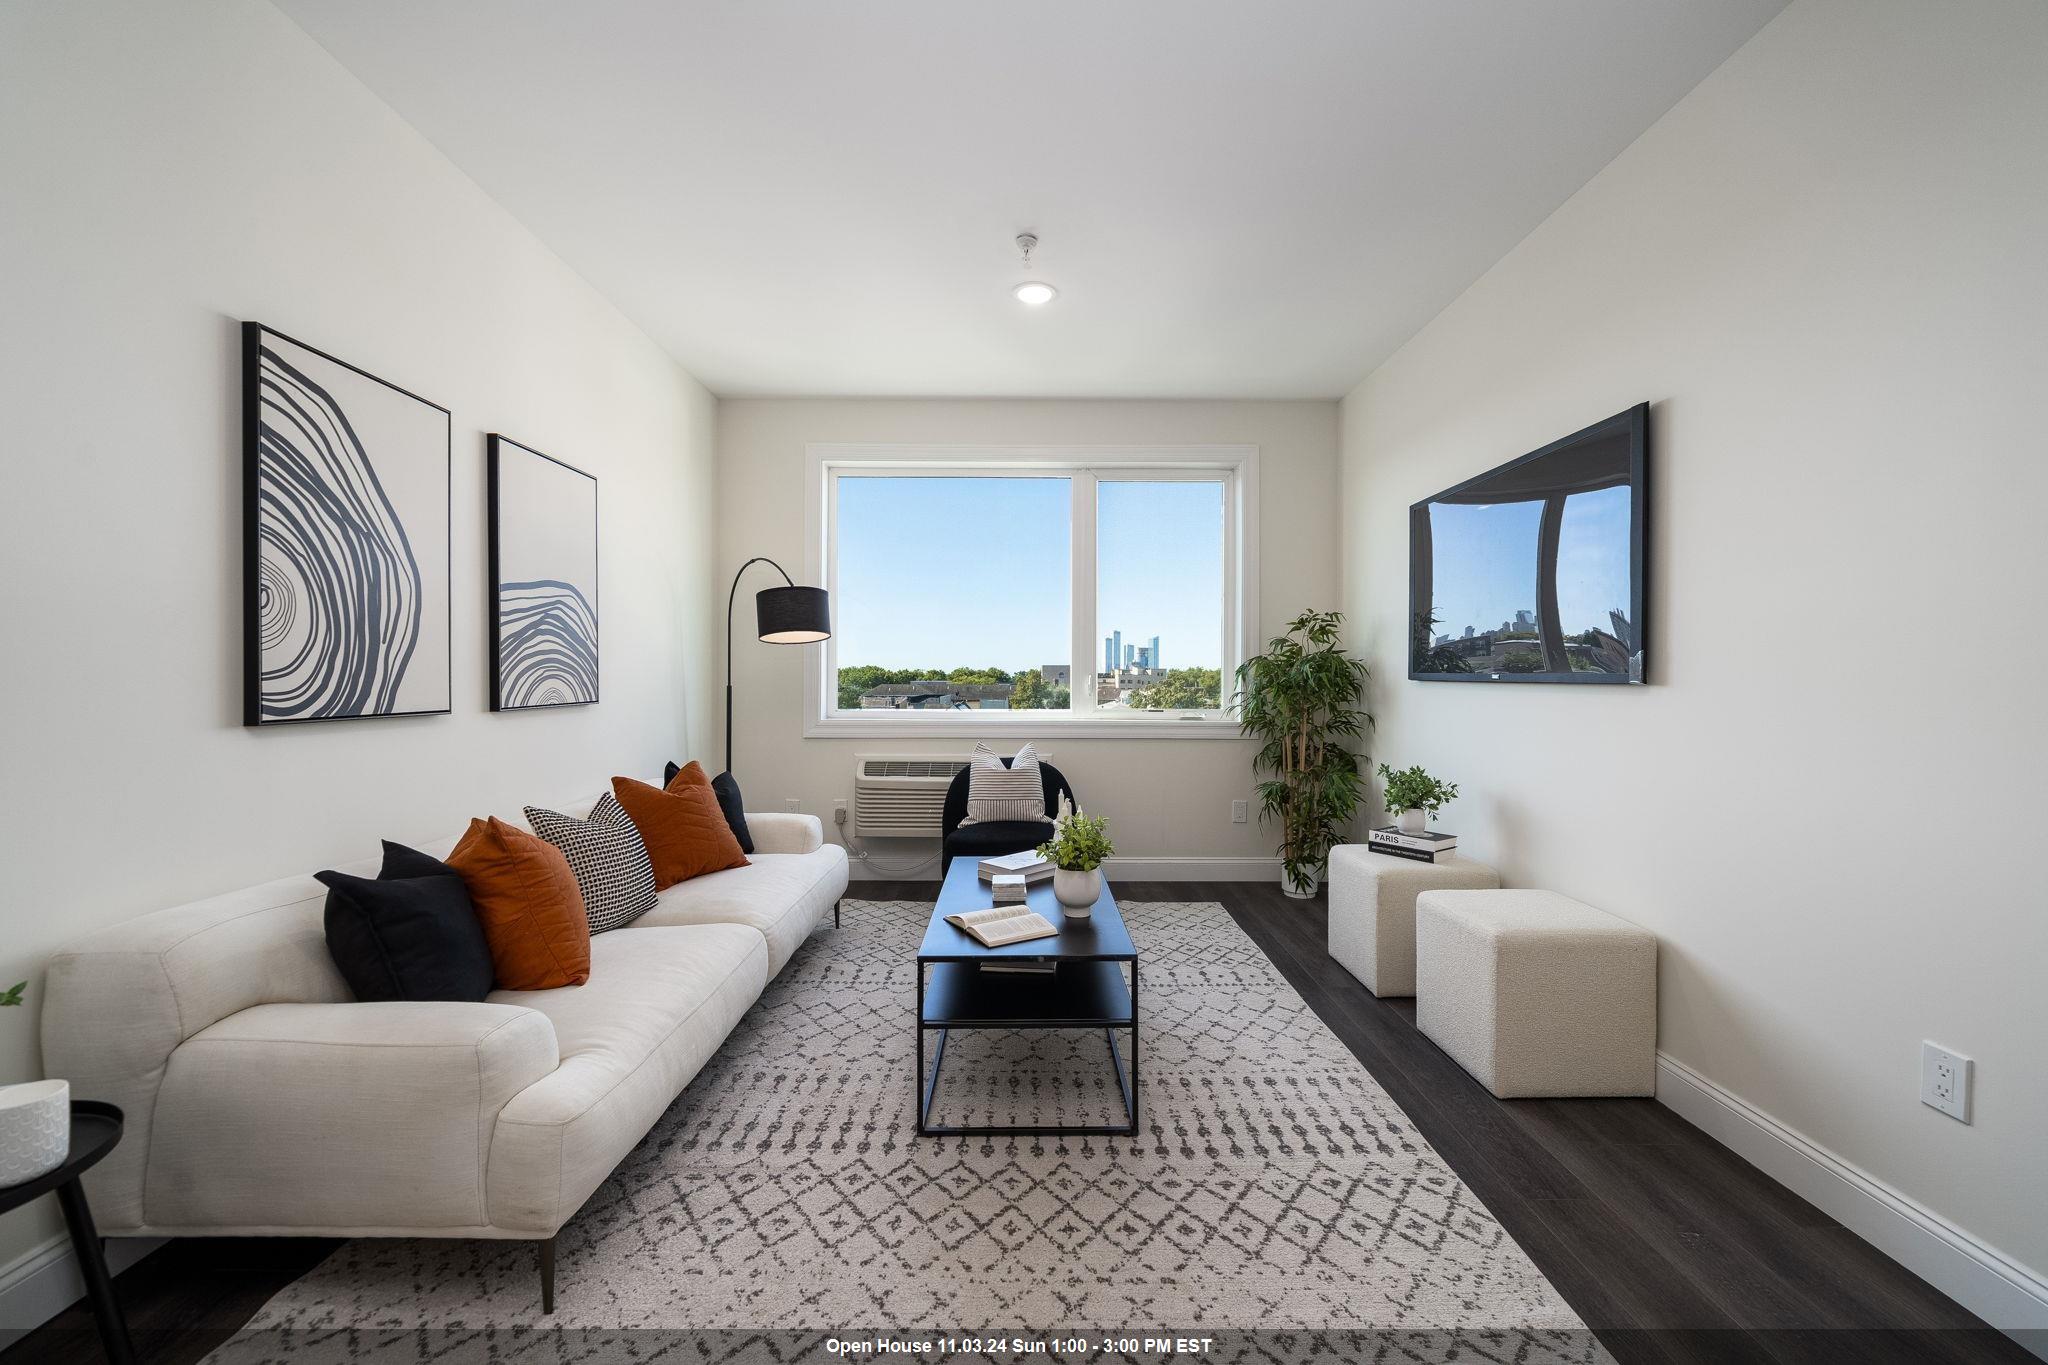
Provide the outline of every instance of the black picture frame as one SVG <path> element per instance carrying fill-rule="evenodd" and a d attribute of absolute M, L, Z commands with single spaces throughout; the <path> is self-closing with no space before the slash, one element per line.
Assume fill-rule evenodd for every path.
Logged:
<path fill-rule="evenodd" d="M 453 697 L 452 532 L 452 413 L 448 408 L 288 334 L 257 321 L 241 322 L 242 362 L 243 532 L 243 724 L 249 728 L 451 714 Z M 441 704 L 434 706 L 362 705 L 340 693 L 363 690 L 360 676 L 341 686 L 329 681 L 326 696 L 285 704 L 271 700 L 283 694 L 266 690 L 266 624 L 276 630 L 276 613 L 267 624 L 265 614 L 281 597 L 276 579 L 265 583 L 265 545 L 285 519 L 280 488 L 307 482 L 265 477 L 265 434 L 271 431 L 274 451 L 288 447 L 290 439 L 264 423 L 266 356 L 275 367 L 291 368 L 291 362 L 266 344 L 267 337 L 383 388 L 439 415 L 441 553 L 437 565 L 412 557 L 403 519 L 386 501 L 384 512 L 399 532 L 392 548 L 403 552 L 424 588 L 429 571 L 439 569 Z M 376 462 L 353 436 L 346 413 L 309 378 L 305 392 L 325 400 L 354 444 L 359 469 L 376 486 Z M 410 648 L 397 668 L 397 681 L 373 686 L 395 697 L 414 658 Z M 338 582 L 327 585 L 337 600 L 356 596 Z M 414 525 L 431 531 L 430 520 L 414 516 Z M 322 658 L 335 652 L 330 648 L 313 651 Z M 424 603 L 418 626 L 428 624 Z"/>
<path fill-rule="evenodd" d="M 487 435 L 488 569 L 486 591 L 490 677 L 489 709 L 493 712 L 558 709 L 598 704 L 601 698 L 599 571 L 599 503 L 597 478 L 589 472 L 495 431 Z M 507 640 L 507 590 L 539 588 L 537 582 L 505 583 L 505 483 L 512 458 L 529 457 L 590 482 L 589 596 L 586 600 L 566 579 L 552 586 L 570 590 L 528 608 L 546 618 L 535 626 L 553 641 L 553 647 L 537 652 L 544 677 L 539 681 L 515 662 L 508 669 L 508 644 L 518 649 L 518 642 Z M 587 610 L 587 639 L 579 621 Z M 587 668 L 579 656 L 587 649 Z"/>
<path fill-rule="evenodd" d="M 1410 505 L 1410 583 L 1406 647 L 1408 680 L 1423 682 L 1486 683 L 1537 683 L 1559 685 L 1642 685 L 1650 682 L 1649 559 L 1648 555 L 1650 515 L 1649 402 L 1643 402 Z M 1629 671 L 1624 673 L 1553 671 L 1525 673 L 1416 671 L 1417 654 L 1429 645 L 1429 622 L 1433 614 L 1433 567 L 1429 513 L 1430 504 L 1449 499 L 1509 472 L 1573 446 L 1619 436 L 1627 436 L 1630 498 L 1629 557 L 1629 615 L 1637 637 Z"/>

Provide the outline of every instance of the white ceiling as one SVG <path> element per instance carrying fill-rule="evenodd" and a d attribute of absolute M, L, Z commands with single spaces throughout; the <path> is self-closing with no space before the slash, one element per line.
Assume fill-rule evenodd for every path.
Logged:
<path fill-rule="evenodd" d="M 433 0 L 278 0 L 284 10 L 706 384 L 720 394 L 1331 397 L 1343 393 L 1432 317 L 1784 6 L 1784 0 L 883 0 Z M 1048 308 L 1027 311 L 1007 295 L 1022 275 L 1011 239 L 1028 228 L 1043 240 L 1033 272 L 1063 291 Z"/>

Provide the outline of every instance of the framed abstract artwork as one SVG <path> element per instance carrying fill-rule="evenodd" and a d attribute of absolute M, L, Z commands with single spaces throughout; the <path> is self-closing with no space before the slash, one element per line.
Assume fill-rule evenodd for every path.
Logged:
<path fill-rule="evenodd" d="M 491 710 L 498 711 L 584 705 L 599 701 L 599 658 L 597 480 L 582 471 L 494 432 L 488 439 Z"/>
<path fill-rule="evenodd" d="M 447 409 L 256 322 L 242 323 L 244 379 L 244 723 L 253 727 L 315 721 L 448 713 L 451 708 L 451 415 Z"/>

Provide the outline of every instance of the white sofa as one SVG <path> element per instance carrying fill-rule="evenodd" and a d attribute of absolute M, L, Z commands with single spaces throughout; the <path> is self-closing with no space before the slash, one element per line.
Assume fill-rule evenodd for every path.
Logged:
<path fill-rule="evenodd" d="M 494 991 L 485 1003 L 356 1002 L 334 966 L 323 937 L 324 888 L 308 874 L 120 922 L 63 948 L 48 965 L 42 1024 L 46 1074 L 68 1078 L 75 1096 L 118 1103 L 127 1117 L 124 1141 L 85 1178 L 104 1235 L 283 1235 L 513 1238 L 540 1241 L 544 1307 L 552 1307 L 553 1238 L 690 1081 L 847 888 L 848 859 L 809 815 L 748 814 L 755 850 L 750 864 L 677 884 L 633 924 L 593 937 L 590 980 L 578 987 L 536 992 Z M 453 836 L 426 848 L 444 856 Z M 375 875 L 375 861 L 345 870 Z"/>

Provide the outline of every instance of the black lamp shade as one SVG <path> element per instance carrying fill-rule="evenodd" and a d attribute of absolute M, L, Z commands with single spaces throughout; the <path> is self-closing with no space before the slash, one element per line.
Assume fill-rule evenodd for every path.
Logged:
<path fill-rule="evenodd" d="M 806 586 L 781 586 L 763 590 L 756 594 L 758 637 L 762 642 L 782 644 L 800 644 L 821 641 L 831 636 L 829 595 L 825 589 Z"/>

